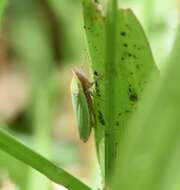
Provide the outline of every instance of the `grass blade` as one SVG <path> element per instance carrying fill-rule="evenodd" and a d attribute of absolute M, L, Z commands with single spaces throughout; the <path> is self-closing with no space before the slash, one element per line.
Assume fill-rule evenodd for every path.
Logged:
<path fill-rule="evenodd" d="M 24 145 L 8 134 L 1 129 L 0 132 L 0 148 L 4 151 L 18 159 L 32 167 L 40 172 L 46 176 L 53 181 L 64 186 L 65 187 L 71 190 L 90 190 L 90 188 L 74 177 L 62 169 L 57 167 L 56 165 L 51 162 L 32 150 Z M 3 127 L 5 126 L 0 126 Z"/>

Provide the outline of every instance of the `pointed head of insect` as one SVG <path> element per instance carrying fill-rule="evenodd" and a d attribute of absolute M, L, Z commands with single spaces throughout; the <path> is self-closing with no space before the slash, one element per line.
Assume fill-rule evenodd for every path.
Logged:
<path fill-rule="evenodd" d="M 81 83 L 82 87 L 83 85 L 83 90 L 86 91 L 92 87 L 92 83 L 87 79 L 89 78 L 86 78 L 86 77 L 83 73 L 78 70 L 74 69 L 73 72 L 74 76 L 75 74 L 76 76 Z"/>
<path fill-rule="evenodd" d="M 83 90 L 82 87 L 81 81 L 79 79 L 74 71 L 73 72 L 73 80 L 72 81 L 71 88 L 72 88 L 74 89 L 70 89 L 75 93 L 73 94 L 77 94 L 78 96 L 80 89 Z"/>

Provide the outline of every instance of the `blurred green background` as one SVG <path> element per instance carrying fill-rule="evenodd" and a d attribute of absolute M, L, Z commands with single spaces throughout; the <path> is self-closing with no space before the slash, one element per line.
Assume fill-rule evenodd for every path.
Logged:
<path fill-rule="evenodd" d="M 92 138 L 86 145 L 79 140 L 72 111 L 69 86 L 70 86 L 72 68 L 77 67 L 86 68 L 89 60 L 87 52 L 85 37 L 83 26 L 83 19 L 81 7 L 81 0 L 8 0 L 6 8 L 1 23 L 0 50 L 0 119 L 9 124 L 8 131 L 29 146 L 67 170 L 87 183 L 92 184 L 100 183 L 98 176 L 99 172 L 96 162 L 96 158 L 94 146 Z M 175 0 L 167 1 L 161 0 L 157 1 L 153 0 L 121 0 L 118 7 L 125 8 L 131 8 L 142 24 L 149 39 L 155 60 L 160 69 L 162 68 L 168 57 L 171 50 L 175 35 L 178 18 L 180 14 L 180 0 Z M 65 188 L 56 185 L 34 170 L 28 167 L 5 153 L 0 151 L 0 190 L 12 190 L 19 189 L 26 190 L 45 189 L 60 190 Z M 105 4 L 105 0 L 101 0 L 101 2 Z"/>

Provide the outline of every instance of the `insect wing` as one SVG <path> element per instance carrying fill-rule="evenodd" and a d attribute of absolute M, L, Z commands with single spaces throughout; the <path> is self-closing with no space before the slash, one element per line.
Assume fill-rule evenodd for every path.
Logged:
<path fill-rule="evenodd" d="M 78 77 L 73 77 L 71 84 L 71 92 L 73 109 L 75 114 L 76 120 L 76 125 L 77 125 L 80 137 L 81 140 L 85 142 L 87 141 L 90 135 L 91 129 L 90 118 L 90 114 L 89 112 L 87 100 L 85 94 L 84 94 L 82 86 L 80 82 L 77 78 Z"/>

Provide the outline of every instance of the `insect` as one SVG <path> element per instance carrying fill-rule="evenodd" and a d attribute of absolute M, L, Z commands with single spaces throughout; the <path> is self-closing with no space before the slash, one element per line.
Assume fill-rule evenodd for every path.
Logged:
<path fill-rule="evenodd" d="M 92 128 L 95 124 L 95 116 L 93 107 L 92 96 L 90 89 L 92 87 L 92 83 L 80 72 L 76 70 L 73 70 L 73 78 L 71 84 L 71 94 L 72 100 L 73 110 L 75 114 L 76 119 L 76 123 L 79 133 L 80 139 L 85 142 L 88 140 L 91 133 L 91 130 Z"/>

